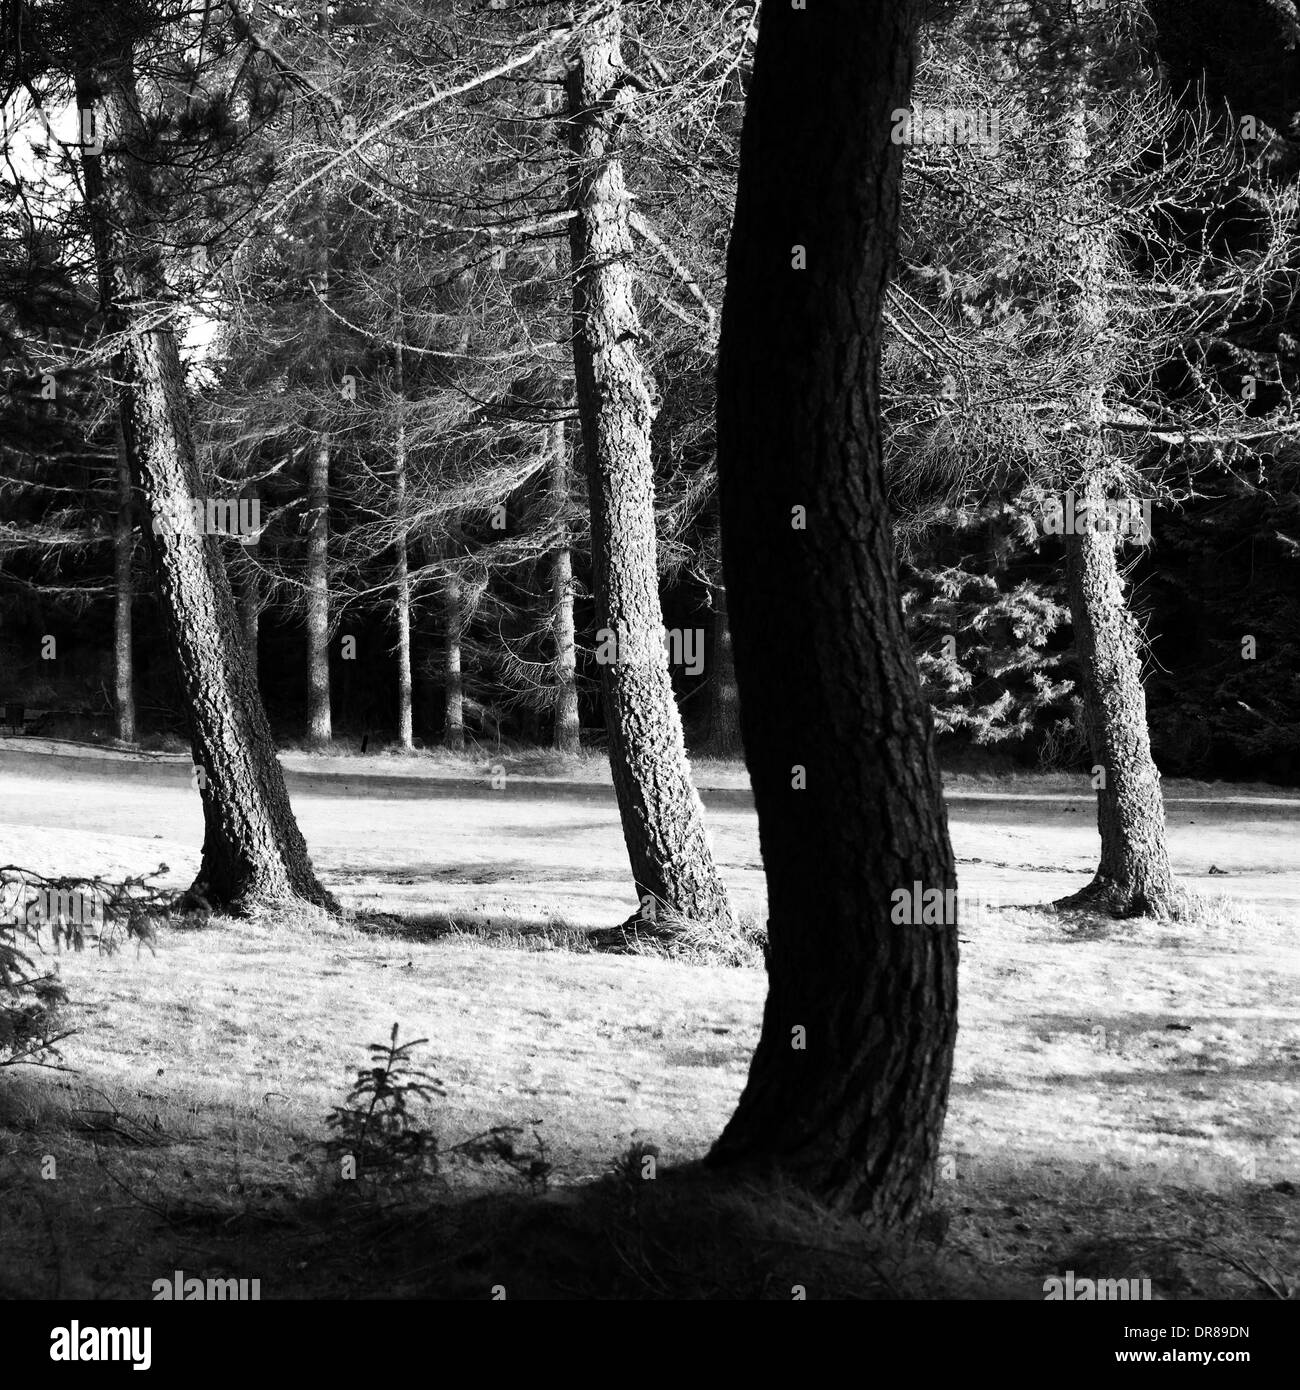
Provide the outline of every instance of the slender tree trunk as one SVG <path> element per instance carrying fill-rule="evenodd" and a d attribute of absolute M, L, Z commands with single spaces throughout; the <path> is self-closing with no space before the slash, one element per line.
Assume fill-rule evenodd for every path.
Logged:
<path fill-rule="evenodd" d="M 133 577 L 134 523 L 130 471 L 125 440 L 119 417 L 117 435 L 117 486 L 118 506 L 114 540 L 114 580 L 115 586 L 114 643 L 115 719 L 117 741 L 133 745 L 137 739 L 132 640 L 133 636 Z"/>
<path fill-rule="evenodd" d="M 332 741 L 329 654 L 329 587 L 328 578 L 330 459 L 330 436 L 322 433 L 311 456 L 308 485 L 307 594 L 306 630 L 307 634 L 308 697 L 307 706 L 307 741 L 313 747 L 325 747 Z"/>
<path fill-rule="evenodd" d="M 720 345 L 718 427 L 722 541 L 744 745 L 757 807 L 769 899 L 769 995 L 746 1087 L 709 1163 L 779 1169 L 832 1205 L 887 1225 L 917 1216 L 929 1196 L 946 1105 L 956 1030 L 957 952 L 955 873 L 928 713 L 904 628 L 880 453 L 879 376 L 880 315 L 897 234 L 901 149 L 890 142 L 891 110 L 908 105 L 919 0 L 824 0 L 802 12 L 774 3 L 763 8 L 745 124 Z M 895 894 L 914 906 L 916 886 L 943 902 L 942 921 L 911 924 Z"/>
<path fill-rule="evenodd" d="M 395 621 L 397 626 L 398 710 L 398 745 L 404 751 L 411 751 L 414 745 L 412 657 L 411 652 L 411 590 L 406 542 L 404 536 L 398 546 L 396 569 Z M 399 465 L 398 481 L 395 489 L 398 506 L 403 508 L 405 500 L 405 465 L 403 457 Z M 399 438 L 399 453 L 404 456 L 405 447 L 404 438 Z"/>
<path fill-rule="evenodd" d="M 453 572 L 446 577 L 444 588 L 445 635 L 443 664 L 445 709 L 444 726 L 444 745 L 452 751 L 464 751 L 464 701 L 461 646 L 464 623 L 463 585 L 459 576 Z"/>
<path fill-rule="evenodd" d="M 261 592 L 257 569 L 250 556 L 260 542 L 256 537 L 244 544 L 249 556 L 249 563 L 243 567 L 243 576 L 237 591 L 237 601 L 247 660 L 255 683 L 258 677 L 260 628 Z"/>
<path fill-rule="evenodd" d="M 150 528 L 160 599 L 190 718 L 195 775 L 204 812 L 205 831 L 201 867 L 188 897 L 235 910 L 293 897 L 333 906 L 316 879 L 290 805 L 271 735 L 239 634 L 238 614 L 217 538 L 201 529 L 167 523 L 171 507 L 186 508 L 204 496 L 175 336 L 171 324 L 154 316 L 168 295 L 157 262 L 155 223 L 168 215 L 150 181 L 158 152 L 149 148 L 137 102 L 130 49 L 104 41 L 96 69 L 77 75 L 77 106 L 96 110 L 104 146 L 103 157 L 83 150 L 85 184 L 106 326 L 124 336 L 112 369 L 119 386 L 119 410 L 132 482 L 154 520 Z"/>
<path fill-rule="evenodd" d="M 569 489 L 566 430 L 563 420 L 557 420 L 549 426 L 551 462 L 550 484 L 552 509 L 561 520 L 561 532 L 551 563 L 552 614 L 556 659 L 556 692 L 554 710 L 553 747 L 560 752 L 574 754 L 580 751 L 579 705 L 576 678 L 576 650 L 572 556 L 567 527 L 562 521 L 567 509 Z"/>
<path fill-rule="evenodd" d="M 737 757 L 743 755 L 733 647 L 728 617 L 726 589 L 724 583 L 714 586 L 713 628 L 710 645 L 710 662 L 707 676 L 709 684 L 709 734 L 705 749 L 713 756 L 725 758 Z"/>
<path fill-rule="evenodd" d="M 653 412 L 646 374 L 636 348 L 641 329 L 633 297 L 629 203 L 619 153 L 621 109 L 632 97 L 620 55 L 621 13 L 619 5 L 585 31 L 568 77 L 570 165 L 570 236 L 574 292 L 574 362 L 590 494 L 597 638 L 615 646 L 600 664 L 612 773 L 641 913 L 670 928 L 675 917 L 730 926 L 733 920 L 728 894 L 715 865 L 698 794 L 693 785 L 668 667 L 657 575 L 653 471 L 649 446 Z"/>
<path fill-rule="evenodd" d="M 332 742 L 329 646 L 330 628 L 330 602 L 328 568 L 330 526 L 329 516 L 332 437 L 327 425 L 321 425 L 310 457 L 307 494 L 308 526 L 306 565 L 307 602 L 306 621 L 307 649 L 307 745 L 322 749 Z M 317 289 L 323 303 L 316 313 L 323 353 L 319 378 L 322 396 L 327 399 L 331 390 L 330 365 L 323 346 L 328 340 L 330 324 L 324 304 L 330 293 L 329 223 L 326 206 L 327 190 L 323 183 L 317 188 L 314 220 L 317 240 Z M 317 5 L 316 23 L 318 32 L 328 39 L 330 28 L 329 4 Z"/>
<path fill-rule="evenodd" d="M 1141 637 L 1126 603 L 1118 562 L 1116 533 L 1089 526 L 1064 535 L 1068 591 L 1097 788 L 1101 858 L 1092 883 L 1059 903 L 1063 906 L 1095 905 L 1117 916 L 1177 914 L 1184 895 L 1176 888 L 1168 853 L 1160 777 L 1151 753 L 1140 661 Z M 1103 424 L 1108 376 L 1104 340 L 1112 316 L 1106 284 L 1111 252 L 1103 234 L 1088 235 L 1089 217 L 1081 209 L 1077 275 L 1081 289 L 1074 311 L 1080 342 L 1099 344 L 1083 387 L 1081 409 L 1084 425 L 1076 514 L 1095 518 L 1104 513 L 1110 469 Z M 1076 77 L 1073 87 L 1069 149 L 1070 173 L 1077 186 L 1086 189 L 1090 158 L 1085 86 Z"/>
<path fill-rule="evenodd" d="M 403 333 L 404 329 L 401 307 L 401 288 L 399 280 L 395 338 L 394 387 L 398 416 L 394 455 L 394 506 L 400 529 L 395 572 L 395 619 L 397 630 L 398 698 L 398 743 L 403 752 L 413 750 L 413 694 L 411 652 L 411 593 L 406 532 L 407 454 Z M 401 244 L 399 239 L 395 253 L 400 275 Z"/>

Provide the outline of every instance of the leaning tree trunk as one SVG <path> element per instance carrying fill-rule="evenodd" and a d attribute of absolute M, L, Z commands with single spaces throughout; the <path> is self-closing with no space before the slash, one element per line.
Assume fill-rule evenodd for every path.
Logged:
<path fill-rule="evenodd" d="M 722 758 L 734 758 L 743 754 L 733 648 L 728 615 L 726 588 L 724 584 L 714 586 L 714 605 L 707 677 L 709 688 L 709 731 L 705 749 L 710 755 Z"/>
<path fill-rule="evenodd" d="M 597 640 L 607 644 L 601 674 L 613 778 L 641 914 L 669 927 L 678 918 L 729 926 L 734 921 L 726 890 L 715 865 L 698 794 L 692 783 L 663 640 L 663 620 L 658 589 L 653 472 L 649 442 L 653 412 L 646 374 L 636 348 L 642 330 L 633 297 L 630 205 L 618 151 L 625 104 L 633 97 L 620 56 L 621 14 L 618 5 L 584 32 L 568 76 L 570 165 L 569 188 L 574 310 L 574 362 L 592 514 L 592 554 Z"/>
<path fill-rule="evenodd" d="M 890 142 L 891 110 L 908 104 L 919 0 L 824 0 L 803 12 L 776 3 L 764 6 L 746 115 L 720 343 L 718 422 L 721 526 L 744 746 L 755 797 L 769 895 L 769 995 L 746 1088 L 709 1164 L 778 1170 L 831 1204 L 885 1225 L 914 1218 L 929 1197 L 946 1106 L 957 1021 L 957 938 L 954 865 L 928 713 L 902 621 L 892 531 L 881 464 L 879 357 L 881 310 L 897 234 L 901 149 Z M 942 921 L 900 919 L 923 894 L 943 904 Z"/>
<path fill-rule="evenodd" d="M 160 602 L 176 658 L 191 725 L 193 757 L 206 826 L 200 870 L 188 898 L 236 910 L 296 897 L 333 905 L 313 873 L 303 838 L 293 816 L 271 734 L 240 639 L 238 615 L 217 537 L 197 528 L 165 524 L 151 537 Z M 83 150 L 85 185 L 106 324 L 124 343 L 112 369 L 119 386 L 119 410 L 132 482 L 155 521 L 204 498 L 175 333 L 157 307 L 169 298 L 157 260 L 155 224 L 169 218 L 151 181 L 158 153 L 151 149 L 139 114 L 130 50 L 125 46 L 110 58 L 106 42 L 97 68 L 77 76 L 78 107 L 96 109 L 104 146 L 102 156 Z"/>
<path fill-rule="evenodd" d="M 118 742 L 133 744 L 137 739 L 133 655 L 133 578 L 134 524 L 130 470 L 125 440 L 119 417 L 117 435 L 117 488 L 118 506 L 114 538 L 114 649 L 115 731 Z"/>
<path fill-rule="evenodd" d="M 574 755 L 580 751 L 580 729 L 576 669 L 576 648 L 572 554 L 566 516 L 569 492 L 566 430 L 563 419 L 557 419 L 549 427 L 551 506 L 558 519 L 560 533 L 551 560 L 552 620 L 555 648 L 556 676 L 553 745 L 557 751 Z M 557 400 L 556 410 L 563 408 Z"/>
<path fill-rule="evenodd" d="M 1177 911 L 1182 897 L 1175 883 L 1167 848 L 1164 807 L 1159 776 L 1151 752 L 1140 661 L 1141 639 L 1136 621 L 1127 605 L 1117 560 L 1115 536 L 1107 531 L 1065 535 L 1068 593 L 1080 669 L 1086 719 L 1095 772 L 1101 857 L 1093 882 L 1061 903 L 1068 906 L 1096 905 L 1117 916 L 1166 915 Z M 1094 482 L 1085 488 L 1084 498 L 1096 506 L 1104 505 L 1104 491 Z"/>
<path fill-rule="evenodd" d="M 1101 859 L 1091 884 L 1060 902 L 1061 906 L 1097 906 L 1117 916 L 1177 914 L 1182 898 L 1174 880 L 1168 853 L 1160 777 L 1151 753 L 1140 661 L 1141 641 L 1136 622 L 1127 606 L 1118 565 L 1116 533 L 1091 526 L 1068 528 L 1064 538 L 1068 591 L 1097 788 Z M 1074 324 L 1088 364 L 1081 401 L 1083 459 L 1079 467 L 1080 491 L 1076 515 L 1095 519 L 1104 513 L 1109 468 L 1103 423 L 1109 374 L 1104 344 L 1111 317 L 1106 281 L 1111 252 L 1103 232 L 1090 234 L 1087 208 L 1080 208 L 1076 277 L 1081 290 L 1074 304 Z M 1083 80 L 1074 78 L 1068 145 L 1069 174 L 1077 187 L 1087 189 L 1091 151 Z"/>

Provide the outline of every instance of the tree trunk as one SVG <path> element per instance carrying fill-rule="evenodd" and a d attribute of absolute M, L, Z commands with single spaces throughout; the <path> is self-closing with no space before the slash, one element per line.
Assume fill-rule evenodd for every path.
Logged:
<path fill-rule="evenodd" d="M 332 740 L 329 655 L 329 583 L 328 579 L 330 439 L 329 434 L 321 434 L 311 456 L 308 487 L 307 598 L 306 630 L 307 634 L 308 697 L 307 708 L 307 742 L 314 748 L 326 747 Z"/>
<path fill-rule="evenodd" d="M 460 577 L 453 572 L 446 577 L 444 588 L 445 635 L 443 664 L 445 709 L 444 724 L 444 746 L 458 752 L 464 750 L 464 703 L 461 647 L 464 622 L 463 586 Z"/>
<path fill-rule="evenodd" d="M 728 895 L 714 863 L 699 797 L 692 783 L 664 645 L 657 572 L 653 472 L 650 449 L 653 406 L 637 343 L 641 330 L 633 298 L 629 202 L 618 152 L 623 105 L 632 98 L 620 55 L 621 12 L 616 4 L 611 15 L 587 27 L 568 75 L 570 167 L 570 231 L 574 300 L 574 363 L 592 512 L 592 554 L 598 643 L 604 632 L 614 648 L 600 666 L 612 773 L 641 913 L 670 928 L 676 918 L 728 925 L 733 921 Z"/>
<path fill-rule="evenodd" d="M 1182 897 L 1176 886 L 1167 849 L 1164 808 L 1159 775 L 1151 753 L 1140 661 L 1141 640 L 1136 621 L 1127 606 L 1117 560 L 1115 535 L 1106 532 L 1086 531 L 1065 536 L 1068 594 L 1081 673 L 1084 704 L 1097 787 L 1097 810 L 1102 856 L 1090 885 L 1061 901 L 1062 906 L 1097 906 L 1117 916 L 1176 914 Z M 1085 487 L 1084 500 L 1104 506 L 1104 490 L 1095 482 Z"/>
<path fill-rule="evenodd" d="M 412 751 L 414 746 L 412 661 L 411 656 L 411 590 L 406 542 L 404 537 L 399 543 L 396 570 L 395 620 L 397 628 L 398 703 L 398 745 L 404 751 Z M 404 477 L 398 489 L 399 506 L 404 503 Z"/>
<path fill-rule="evenodd" d="M 245 542 L 245 550 L 248 557 L 238 589 L 237 601 L 245 649 L 250 671 L 256 684 L 258 676 L 260 628 L 261 592 L 258 572 L 250 556 L 260 542 L 257 537 Z"/>
<path fill-rule="evenodd" d="M 1075 526 L 1064 535 L 1068 591 L 1097 788 L 1101 859 L 1092 883 L 1057 904 L 1068 907 L 1094 905 L 1117 916 L 1176 915 L 1183 897 L 1175 884 L 1168 854 L 1160 777 L 1151 754 L 1140 660 L 1141 641 L 1136 622 L 1126 604 L 1117 555 L 1118 536 L 1110 531 Z M 1081 209 L 1077 277 L 1081 289 L 1074 312 L 1080 342 L 1104 344 L 1091 354 L 1090 370 L 1084 380 L 1080 411 L 1084 424 L 1076 515 L 1095 517 L 1104 512 L 1109 468 L 1103 424 L 1108 377 L 1104 341 L 1112 319 L 1106 282 L 1111 249 L 1101 235 L 1089 235 L 1087 209 Z M 1072 100 L 1069 152 L 1070 175 L 1085 189 L 1090 157 L 1086 96 L 1082 78 L 1071 78 Z"/>
<path fill-rule="evenodd" d="M 119 417 L 117 435 L 117 485 L 118 507 L 114 538 L 114 584 L 115 588 L 114 639 L 115 731 L 118 742 L 133 744 L 137 738 L 132 639 L 134 525 L 130 470 L 125 442 Z"/>
<path fill-rule="evenodd" d="M 398 415 L 394 456 L 394 506 L 400 530 L 395 571 L 395 619 L 397 630 L 398 698 L 398 745 L 404 751 L 413 751 L 413 696 L 411 650 L 411 595 L 406 530 L 407 456 L 403 335 L 404 329 L 401 308 L 401 286 L 399 280 L 395 338 L 394 387 Z M 399 239 L 394 252 L 400 275 L 401 244 Z"/>
<path fill-rule="evenodd" d="M 930 721 L 903 624 L 880 453 L 879 378 L 880 315 L 897 234 L 901 148 L 890 142 L 891 110 L 908 104 L 919 0 L 825 0 L 803 12 L 776 3 L 763 8 L 745 124 L 720 344 L 718 430 L 722 538 L 744 746 L 755 795 L 769 896 L 769 989 L 760 1039 L 737 1109 L 709 1157 L 710 1164 L 780 1170 L 833 1206 L 887 1225 L 916 1217 L 929 1196 L 946 1106 L 957 1020 L 956 881 Z M 943 921 L 908 925 L 893 905 L 917 887 L 943 894 Z"/>
<path fill-rule="evenodd" d="M 332 437 L 327 425 L 321 425 L 310 457 L 307 495 L 308 525 L 306 568 L 307 598 L 306 628 L 307 642 L 307 744 L 319 750 L 332 743 L 332 716 L 329 661 L 330 607 L 328 566 L 330 526 L 329 516 Z M 316 289 L 322 301 L 316 313 L 321 350 L 320 387 L 323 399 L 328 399 L 332 387 L 327 345 L 331 326 L 325 305 L 330 293 L 329 221 L 326 209 L 327 187 L 323 181 L 316 188 L 314 221 L 317 241 Z M 315 21 L 318 32 L 327 39 L 330 32 L 329 3 L 318 4 Z"/>
<path fill-rule="evenodd" d="M 318 435 L 316 448 L 311 451 L 310 472 L 307 476 L 307 743 L 313 748 L 325 748 L 334 736 L 330 706 L 330 434 Z"/>
<path fill-rule="evenodd" d="M 129 46 L 112 54 L 106 40 L 96 69 L 77 75 L 78 107 L 96 109 L 104 145 L 103 157 L 83 150 L 85 185 L 107 329 L 123 335 L 123 346 L 112 367 L 119 389 L 119 410 L 132 482 L 159 528 L 151 537 L 161 606 L 174 650 L 191 723 L 193 755 L 205 822 L 202 863 L 188 899 L 237 910 L 296 897 L 331 906 L 333 902 L 317 882 L 290 805 L 271 735 L 239 634 L 237 610 L 217 538 L 201 529 L 161 524 L 173 506 L 185 508 L 204 496 L 174 330 L 156 311 L 168 296 L 157 257 L 154 223 L 168 215 L 150 181 L 157 151 L 150 149 L 140 118 Z"/>
<path fill-rule="evenodd" d="M 576 669 L 576 650 L 572 558 L 567 527 L 563 520 L 567 508 L 569 487 L 566 431 L 563 420 L 557 420 L 550 425 L 551 471 L 550 475 L 551 505 L 560 520 L 561 532 L 551 563 L 552 607 L 557 685 L 554 708 L 553 746 L 558 751 L 568 754 L 580 753 L 580 729 Z M 563 403 L 557 402 L 557 411 Z"/>
<path fill-rule="evenodd" d="M 733 648 L 728 616 L 726 588 L 724 584 L 714 586 L 714 607 L 708 676 L 709 688 L 709 735 L 705 748 L 710 755 L 721 758 L 735 758 L 743 755 Z"/>

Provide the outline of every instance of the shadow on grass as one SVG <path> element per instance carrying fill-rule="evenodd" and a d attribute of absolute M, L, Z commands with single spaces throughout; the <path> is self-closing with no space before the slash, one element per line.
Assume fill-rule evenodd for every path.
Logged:
<path fill-rule="evenodd" d="M 1035 1297 L 1033 1285 L 982 1269 L 962 1254 L 945 1252 L 927 1235 L 881 1241 L 852 1219 L 838 1218 L 796 1191 L 719 1179 L 695 1165 L 644 1180 L 637 1169 L 542 1193 L 507 1185 L 453 1190 L 435 1179 L 396 1196 L 371 1191 L 356 1181 L 307 1195 L 254 1204 L 179 1200 L 137 1208 L 118 1202 L 112 1223 L 102 1223 L 91 1239 L 76 1239 L 51 1210 L 53 1198 L 33 1184 L 10 1189 L 4 1201 L 12 1232 L 25 1228 L 25 1258 L 14 1248 L 0 1282 L 0 1298 L 149 1298 L 153 1281 L 179 1269 L 202 1278 L 258 1278 L 262 1298 L 642 1300 L 943 1299 Z M 134 1251 L 109 1274 L 104 1256 L 113 1249 Z"/>
<path fill-rule="evenodd" d="M 309 1157 L 315 1146 L 305 1133 L 287 1140 L 300 1148 L 255 1172 L 248 1155 L 232 1165 L 211 1136 L 177 1135 L 172 1148 L 106 1147 L 101 1118 L 124 1119 L 108 1096 L 94 1114 L 55 1099 L 70 1080 L 28 1077 L 0 1095 L 0 1298 L 148 1299 L 155 1280 L 186 1276 L 259 1279 L 262 1298 L 523 1299 L 588 1300 L 1041 1299 L 1047 1277 L 1149 1278 L 1161 1299 L 1292 1297 L 1300 1189 L 1287 1182 L 1188 1183 L 1185 1173 L 1133 1179 L 1112 1165 L 967 1157 L 938 1183 L 937 1204 L 911 1235 L 882 1237 L 781 1182 L 647 1162 L 654 1148 L 635 1144 L 600 1177 L 534 1182 L 478 1144 L 445 1151 L 440 1173 L 386 1189 L 363 1177 L 343 1182 L 331 1162 Z M 58 1181 L 43 1181 L 42 1164 L 57 1154 Z"/>

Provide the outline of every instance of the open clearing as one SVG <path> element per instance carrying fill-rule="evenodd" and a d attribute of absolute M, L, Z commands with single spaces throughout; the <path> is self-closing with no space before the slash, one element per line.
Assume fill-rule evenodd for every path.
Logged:
<path fill-rule="evenodd" d="M 214 920 L 203 928 L 163 928 L 155 950 L 61 956 L 78 1034 L 63 1046 L 68 1073 L 20 1069 L 0 1085 L 1 1263 L 10 1293 L 140 1297 L 175 1268 L 261 1277 L 264 1297 L 349 1293 L 476 1294 L 501 1281 L 543 1296 L 599 1296 L 608 1263 L 644 1295 L 790 1296 L 782 1279 L 816 1266 L 810 1297 L 863 1288 L 826 1254 L 845 1232 L 792 1241 L 820 1217 L 766 1207 L 781 1236 L 747 1211 L 748 1263 L 712 1289 L 686 1278 L 687 1257 L 629 1259 L 624 1238 L 648 1197 L 620 1206 L 618 1181 L 590 1188 L 633 1143 L 654 1143 L 667 1167 L 702 1157 L 742 1088 L 765 997 L 763 972 L 583 951 L 582 933 L 622 921 L 634 905 L 613 793 L 588 771 L 566 781 L 510 774 L 495 791 L 482 764 L 453 769 L 286 754 L 291 797 L 319 874 L 355 916 L 348 924 Z M 1157 1297 L 1264 1296 L 1300 1285 L 1300 1003 L 1298 799 L 1170 787 L 1170 853 L 1185 882 L 1211 898 L 1197 921 L 1170 925 L 1058 915 L 1042 905 L 1080 885 L 1096 854 L 1093 808 L 1077 780 L 1020 781 L 1006 791 L 955 784 L 949 810 L 963 893 L 980 904 L 962 923 L 961 1026 L 938 1198 L 951 1223 L 921 1287 L 1038 1296 L 1048 1274 L 1152 1277 Z M 120 877 L 168 864 L 167 883 L 187 886 L 197 866 L 202 816 L 183 761 L 18 750 L 0 747 L 0 860 L 43 872 Z M 429 1113 L 444 1148 L 499 1124 L 543 1136 L 550 1192 L 534 1193 L 505 1165 L 454 1157 L 420 1209 L 443 1214 L 435 1225 L 405 1224 L 406 1257 L 393 1261 L 395 1234 L 331 1172 L 320 1149 L 325 1116 L 396 1020 L 447 1089 Z M 706 807 L 721 867 L 743 912 L 763 917 L 763 884 L 754 814 L 741 772 L 703 769 Z M 565 1243 L 519 1233 L 556 1222 L 583 1254 L 565 1260 Z M 56 1157 L 57 1181 L 40 1181 L 44 1156 Z M 358 1254 L 379 1244 L 385 1255 L 373 1268 Z"/>

